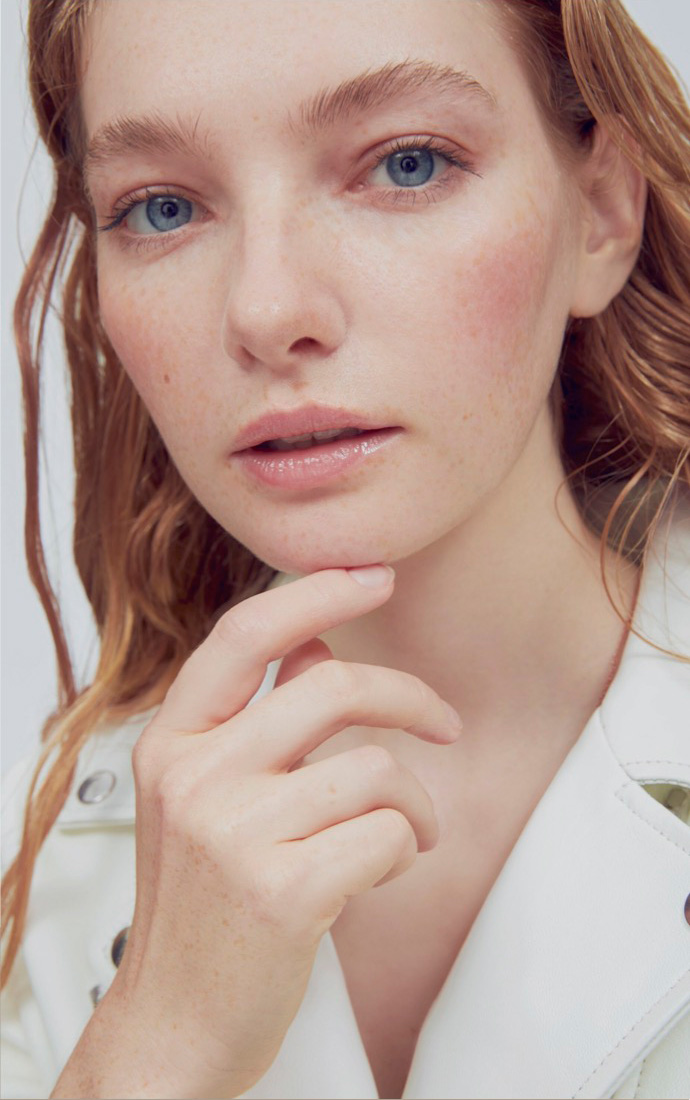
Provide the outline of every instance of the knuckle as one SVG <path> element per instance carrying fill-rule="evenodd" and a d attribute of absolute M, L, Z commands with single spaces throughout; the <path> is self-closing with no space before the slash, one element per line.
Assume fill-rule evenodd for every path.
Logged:
<path fill-rule="evenodd" d="M 270 622 L 268 616 L 254 605 L 250 606 L 253 601 L 247 600 L 233 608 L 220 618 L 210 635 L 221 648 L 225 650 L 229 649 L 234 652 L 245 653 L 249 650 L 256 650 L 260 642 L 268 635 L 270 628 Z"/>
<path fill-rule="evenodd" d="M 167 842 L 174 845 L 203 845 L 218 867 L 227 865 L 233 850 L 232 842 L 235 825 L 233 814 L 229 811 L 220 829 L 217 815 L 213 814 L 208 799 L 200 796 L 198 777 L 178 763 L 164 769 L 149 800 L 149 809 L 153 814 L 163 835 L 167 838 Z"/>
<path fill-rule="evenodd" d="M 400 770 L 400 766 L 391 752 L 383 746 L 374 744 L 367 744 L 355 750 L 360 764 L 368 774 L 376 778 L 387 778 L 397 775 Z"/>
<path fill-rule="evenodd" d="M 416 709 L 423 710 L 428 710 L 430 706 L 435 706 L 436 700 L 436 695 L 429 686 L 420 678 L 408 673 L 409 688 L 413 703 Z"/>
<path fill-rule="evenodd" d="M 160 767 L 159 753 L 154 739 L 147 726 L 137 740 L 133 748 L 131 757 L 133 774 L 139 785 L 150 785 L 158 774 Z"/>
<path fill-rule="evenodd" d="M 380 820 L 381 826 L 394 843 L 398 843 L 402 845 L 408 844 L 411 837 L 414 842 L 416 847 L 416 839 L 413 828 L 408 820 L 403 813 L 391 807 L 384 807 L 379 812 L 381 816 Z"/>
<path fill-rule="evenodd" d="M 361 681 L 359 674 L 351 664 L 333 659 L 320 662 L 309 669 L 308 673 L 315 682 L 318 689 L 342 703 L 343 702 L 350 704 L 356 696 L 360 695 Z"/>
<path fill-rule="evenodd" d="M 294 907 L 295 900 L 299 895 L 300 876 L 295 861 L 285 860 L 265 862 L 254 867 L 246 887 L 252 910 L 257 919 L 270 923 L 283 925 Z"/>

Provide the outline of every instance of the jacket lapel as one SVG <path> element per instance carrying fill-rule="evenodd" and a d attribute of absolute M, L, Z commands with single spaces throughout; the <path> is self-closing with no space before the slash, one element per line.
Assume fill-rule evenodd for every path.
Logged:
<path fill-rule="evenodd" d="M 690 929 L 683 912 L 690 885 L 690 829 L 642 788 L 643 783 L 668 782 L 690 785 L 690 667 L 630 634 L 613 684 L 541 799 L 493 887 L 421 1031 L 404 1097 L 610 1097 L 633 1067 L 690 1007 Z M 671 534 L 656 538 L 645 569 L 635 615 L 635 627 L 659 646 L 690 654 L 690 510 L 681 502 Z"/>
<path fill-rule="evenodd" d="M 690 839 L 686 826 L 629 779 L 609 749 L 600 715 L 595 714 L 537 807 L 495 883 L 422 1029 L 404 1097 L 603 1097 L 611 1094 L 633 1065 L 690 1003 L 690 929 L 684 919 L 683 906 L 690 884 Z"/>

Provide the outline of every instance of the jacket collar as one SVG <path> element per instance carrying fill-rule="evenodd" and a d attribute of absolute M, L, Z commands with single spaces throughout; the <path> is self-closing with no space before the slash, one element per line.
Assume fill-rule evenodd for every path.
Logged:
<path fill-rule="evenodd" d="M 630 634 L 613 684 L 537 805 L 490 892 L 421 1030 L 403 1097 L 407 1098 L 611 1097 L 632 1070 L 690 1007 L 690 928 L 684 918 L 684 903 L 690 884 L 690 829 L 642 789 L 642 783 L 663 780 L 684 783 L 690 773 L 688 665 Z M 306 996 L 271 1069 L 246 1097 L 333 1096 L 376 1098 L 377 1090 L 358 1030 L 332 936 L 322 939 Z M 679 501 L 672 528 L 659 531 L 647 558 L 636 607 L 634 628 L 660 646 L 690 654 L 690 507 Z"/>
<path fill-rule="evenodd" d="M 631 632 L 614 681 L 537 806 L 494 885 L 421 1031 L 405 1097 L 610 1097 L 633 1067 L 690 1006 L 690 928 L 684 918 L 684 904 L 690 885 L 690 829 L 642 789 L 642 783 L 669 782 L 690 785 L 690 667 L 676 657 L 664 655 Z M 661 647 L 690 655 L 690 503 L 679 496 L 674 516 L 667 512 L 648 554 L 633 622 L 637 631 Z"/>

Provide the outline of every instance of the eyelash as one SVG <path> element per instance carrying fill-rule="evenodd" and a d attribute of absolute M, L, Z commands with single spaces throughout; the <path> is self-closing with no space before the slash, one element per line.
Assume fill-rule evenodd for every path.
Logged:
<path fill-rule="evenodd" d="M 445 192 L 458 171 L 479 175 L 470 162 L 435 139 L 431 138 L 407 139 L 394 140 L 381 152 L 369 171 L 373 172 L 395 153 L 427 151 L 440 157 L 446 161 L 448 168 L 438 180 L 434 180 L 429 186 L 421 188 L 389 188 L 373 201 L 389 205 L 397 203 L 401 196 L 406 196 L 403 201 L 414 205 L 418 195 L 423 195 L 428 204 L 437 201 L 441 193 Z M 132 211 L 143 202 L 156 197 L 184 198 L 188 201 L 194 201 L 181 192 L 169 189 L 147 187 L 142 190 L 125 195 L 115 205 L 110 220 L 96 228 L 98 232 L 109 232 L 118 229 Z M 137 253 L 163 246 L 163 240 L 176 235 L 175 229 L 165 232 L 136 236 L 132 238 L 122 237 L 120 242 L 123 248 L 133 248 Z"/>

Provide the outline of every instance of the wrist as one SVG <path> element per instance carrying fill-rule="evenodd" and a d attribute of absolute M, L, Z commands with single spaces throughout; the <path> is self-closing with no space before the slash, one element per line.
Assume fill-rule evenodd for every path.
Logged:
<path fill-rule="evenodd" d="M 155 1028 L 137 1012 L 127 997 L 112 986 L 95 1010 L 50 1095 L 50 1100 L 177 1100 L 220 1100 L 240 1095 L 240 1090 L 233 1092 L 231 1082 L 221 1080 L 198 1055 L 201 1045 L 185 1032 L 184 1021 L 167 1027 L 158 1021 Z M 181 1059 L 196 1051 L 197 1055 L 186 1064 Z"/>

